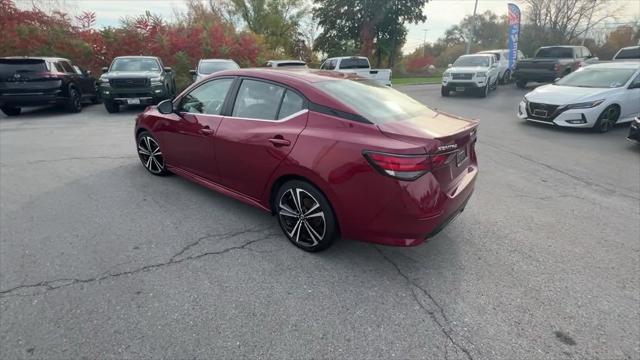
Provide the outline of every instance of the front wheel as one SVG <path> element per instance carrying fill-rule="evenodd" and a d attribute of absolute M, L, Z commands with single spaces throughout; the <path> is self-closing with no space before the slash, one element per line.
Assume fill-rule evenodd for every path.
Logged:
<path fill-rule="evenodd" d="M 511 71 L 507 69 L 500 80 L 500 84 L 505 85 L 503 84 L 508 84 L 511 80 Z"/>
<path fill-rule="evenodd" d="M 450 94 L 450 90 L 443 86 L 441 88 L 441 96 L 446 97 L 448 97 Z"/>
<path fill-rule="evenodd" d="M 601 113 L 593 128 L 593 130 L 600 133 L 604 133 L 609 131 L 616 123 L 620 115 L 620 110 L 618 106 L 614 105 L 610 105 Z"/>
<path fill-rule="evenodd" d="M 139 157 L 145 169 L 154 175 L 161 176 L 167 175 L 168 173 L 165 166 L 164 157 L 159 144 L 151 134 L 143 130 L 137 137 L 137 149 Z"/>
<path fill-rule="evenodd" d="M 331 206 L 323 194 L 311 184 L 298 180 L 291 180 L 281 186 L 275 198 L 274 205 L 280 226 L 286 236 L 294 245 L 308 252 L 315 252 L 323 250 L 329 247 L 337 237 L 337 224 Z"/>
<path fill-rule="evenodd" d="M 7 106 L 2 106 L 0 109 L 3 112 L 8 116 L 18 116 L 21 112 L 21 108 L 17 107 Z"/>
<path fill-rule="evenodd" d="M 105 109 L 106 109 L 108 113 L 118 113 L 120 109 L 120 106 L 114 102 L 109 100 L 105 100 L 104 103 Z"/>
<path fill-rule="evenodd" d="M 489 90 L 489 85 L 488 83 L 483 87 L 478 89 L 478 92 L 479 90 L 478 96 L 482 98 L 486 98 L 488 96 Z"/>

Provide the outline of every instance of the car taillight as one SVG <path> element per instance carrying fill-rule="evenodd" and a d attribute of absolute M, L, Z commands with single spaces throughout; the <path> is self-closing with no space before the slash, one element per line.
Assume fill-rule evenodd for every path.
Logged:
<path fill-rule="evenodd" d="M 49 72 L 41 72 L 43 73 L 38 73 L 38 77 L 42 78 L 55 79 L 60 79 L 61 77 L 59 73 Z"/>
<path fill-rule="evenodd" d="M 431 155 L 424 154 L 420 155 L 405 155 L 393 154 L 369 151 L 365 151 L 363 155 L 374 168 L 384 174 L 402 180 L 414 180 L 428 172 L 438 168 L 447 163 L 452 155 L 452 153 Z"/>

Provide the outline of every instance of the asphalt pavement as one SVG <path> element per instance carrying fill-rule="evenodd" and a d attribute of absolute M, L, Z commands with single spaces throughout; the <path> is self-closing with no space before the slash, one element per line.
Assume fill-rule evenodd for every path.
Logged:
<path fill-rule="evenodd" d="M 512 86 L 501 87 L 486 99 L 460 96 L 441 98 L 438 86 L 421 85 L 398 88 L 426 104 L 444 111 L 480 120 L 478 151 L 480 174 L 475 192 L 464 213 L 427 244 L 411 248 L 388 247 L 341 239 L 325 252 L 310 254 L 293 247 L 283 236 L 274 217 L 176 176 L 160 178 L 148 174 L 137 160 L 133 138 L 134 117 L 142 108 L 129 108 L 118 114 L 107 114 L 102 105 L 88 105 L 78 115 L 51 108 L 30 109 L 15 119 L 0 115 L 0 358 L 5 359 L 121 359 L 160 358 L 183 359 L 289 358 L 298 359 L 640 359 L 640 146 L 625 141 L 627 124 L 604 134 L 565 130 L 521 122 L 515 116 L 516 106 L 525 92 Z"/>

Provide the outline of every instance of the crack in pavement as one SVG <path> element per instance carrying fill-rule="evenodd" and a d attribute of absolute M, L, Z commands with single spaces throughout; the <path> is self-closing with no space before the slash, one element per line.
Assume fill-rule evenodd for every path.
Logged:
<path fill-rule="evenodd" d="M 429 316 L 439 327 L 441 331 L 453 346 L 456 351 L 461 350 L 469 360 L 473 360 L 473 357 L 470 352 L 466 347 L 454 340 L 451 334 L 454 330 L 448 325 L 449 320 L 444 311 L 444 310 L 428 291 L 414 281 L 410 279 L 410 277 L 402 271 L 398 265 L 377 246 L 373 246 L 385 260 L 394 267 L 398 274 L 405 279 L 411 290 L 411 293 L 415 301 Z M 415 290 L 416 289 L 420 290 L 438 310 L 439 313 L 443 320 L 438 319 L 436 312 L 428 308 L 421 302 Z M 448 351 L 445 343 L 445 358 L 448 359 Z M 446 328 L 443 322 L 447 325 Z"/>
<path fill-rule="evenodd" d="M 216 238 L 216 240 L 225 240 L 240 235 L 248 233 L 255 233 L 263 232 L 271 228 L 270 225 L 269 227 L 259 228 L 252 228 L 245 230 L 228 232 L 220 234 L 212 234 L 206 235 L 197 239 L 193 242 L 185 246 L 177 253 L 172 256 L 169 261 L 174 261 L 180 256 L 192 248 L 198 246 L 202 242 L 209 239 Z"/>
<path fill-rule="evenodd" d="M 95 283 L 110 278 L 117 278 L 126 275 L 132 275 L 181 263 L 186 261 L 195 260 L 212 255 L 220 255 L 234 251 L 247 249 L 250 245 L 273 238 L 276 234 L 265 234 L 266 236 L 261 238 L 247 241 L 240 245 L 230 247 L 215 251 L 210 251 L 177 259 L 175 255 L 183 254 L 188 249 L 193 247 L 200 242 L 206 239 L 216 238 L 223 239 L 229 239 L 233 237 L 249 233 L 258 233 L 263 232 L 269 228 L 259 230 L 251 229 L 234 232 L 233 236 L 227 235 L 227 236 L 215 234 L 202 237 L 195 242 L 186 246 L 173 256 L 167 261 L 143 266 L 135 269 L 113 273 L 109 272 L 103 273 L 95 277 L 82 279 L 78 278 L 64 278 L 51 280 L 47 280 L 37 283 L 20 285 L 4 290 L 0 290 L 0 298 L 15 296 L 34 296 L 42 293 L 37 293 L 22 295 L 13 293 L 24 289 L 35 288 L 44 288 L 45 292 L 78 284 Z"/>
<path fill-rule="evenodd" d="M 608 192 L 610 192 L 623 197 L 627 197 L 636 200 L 640 200 L 640 196 L 636 196 L 629 194 L 629 190 L 625 189 L 619 189 L 598 183 L 594 182 L 590 180 L 561 169 L 559 169 L 553 166 L 538 160 L 526 156 L 501 146 L 485 141 L 480 141 L 481 144 L 489 146 L 495 149 L 503 151 L 551 170 L 564 175 L 572 179 L 580 182 L 586 185 L 602 189 Z"/>

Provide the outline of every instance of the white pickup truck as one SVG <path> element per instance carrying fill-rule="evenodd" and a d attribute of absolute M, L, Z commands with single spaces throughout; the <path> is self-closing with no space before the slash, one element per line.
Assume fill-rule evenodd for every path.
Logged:
<path fill-rule="evenodd" d="M 355 56 L 351 56 L 347 57 L 339 57 L 329 58 L 324 61 L 320 67 L 323 70 L 330 70 L 348 73 L 354 73 L 362 77 L 377 81 L 387 86 L 391 86 L 391 69 L 371 69 L 369 59 L 365 57 Z"/>

